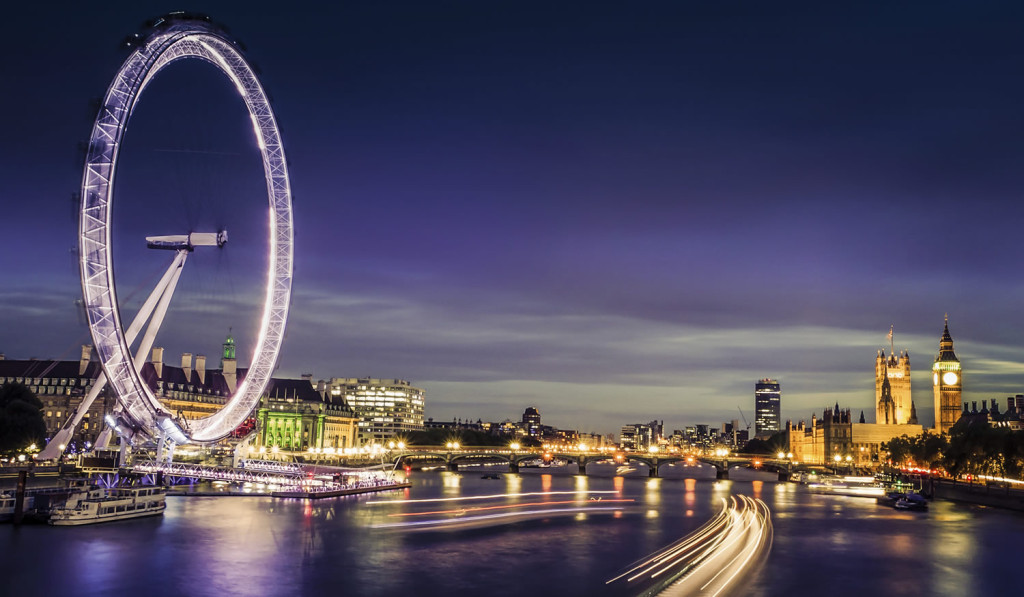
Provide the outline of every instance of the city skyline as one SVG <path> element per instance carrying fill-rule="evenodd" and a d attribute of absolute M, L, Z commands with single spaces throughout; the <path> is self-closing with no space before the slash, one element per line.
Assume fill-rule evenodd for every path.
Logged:
<path fill-rule="evenodd" d="M 357 4 L 313 10 L 214 1 L 200 8 L 244 41 L 274 102 L 289 160 L 295 199 L 297 257 L 292 313 L 277 376 L 399 377 L 425 389 L 427 417 L 502 420 L 535 405 L 547 420 L 608 433 L 633 420 L 666 419 L 666 428 L 736 419 L 738 406 L 752 418 L 751 385 L 767 376 L 783 385 L 782 419 L 805 419 L 827 404 L 874 412 L 873 359 L 894 324 L 896 350 L 909 349 L 918 417 L 927 428 L 933 420 L 930 375 L 946 312 L 964 370 L 964 401 L 1000 398 L 1024 391 L 1024 324 L 1018 308 L 1021 252 L 1014 233 L 1022 215 L 1024 98 L 1023 10 L 989 3 L 933 7 L 875 2 L 851 7 L 761 5 L 616 7 L 593 4 L 584 9 L 510 3 Z M 4 252 L 0 350 L 10 358 L 74 358 L 86 337 L 74 303 L 81 295 L 75 262 L 74 194 L 82 176 L 76 144 L 87 138 L 99 97 L 122 58 L 115 44 L 168 7 L 115 2 L 51 14 L 42 6 L 16 6 L 9 14 L 20 26 L 1 42 L 11 60 L 2 67 L 13 142 L 2 149 L 11 179 L 5 191 L 10 250 Z M 137 235 L 181 233 L 149 226 L 184 211 L 179 226 L 228 224 L 232 240 L 197 283 L 185 281 L 178 317 L 159 341 L 168 353 L 216 354 L 229 328 L 244 341 L 247 330 L 233 313 L 251 302 L 251 278 L 224 269 L 252 267 L 246 231 L 257 231 L 260 181 L 244 108 L 222 79 L 189 64 L 156 80 L 129 129 L 119 187 L 124 227 Z M 118 274 L 126 289 L 143 287 L 154 265 L 126 260 Z M 220 205 L 198 214 L 180 197 L 208 194 Z"/>

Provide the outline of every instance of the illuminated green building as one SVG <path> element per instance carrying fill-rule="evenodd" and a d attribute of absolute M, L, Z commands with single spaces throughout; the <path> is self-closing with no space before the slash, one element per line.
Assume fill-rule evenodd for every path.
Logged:
<path fill-rule="evenodd" d="M 323 396 L 313 387 L 309 378 L 296 380 L 272 379 L 256 413 L 258 434 L 257 447 L 277 448 L 287 451 L 306 451 L 312 448 L 341 450 L 353 447 L 356 441 L 358 419 L 342 396 Z"/>

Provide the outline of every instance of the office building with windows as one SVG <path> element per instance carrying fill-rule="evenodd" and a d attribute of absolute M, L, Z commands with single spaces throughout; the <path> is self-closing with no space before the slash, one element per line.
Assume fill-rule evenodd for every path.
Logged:
<path fill-rule="evenodd" d="M 765 437 L 780 431 L 781 409 L 781 393 L 779 381 L 773 379 L 765 378 L 758 381 L 755 386 L 755 436 L 760 437 Z"/>

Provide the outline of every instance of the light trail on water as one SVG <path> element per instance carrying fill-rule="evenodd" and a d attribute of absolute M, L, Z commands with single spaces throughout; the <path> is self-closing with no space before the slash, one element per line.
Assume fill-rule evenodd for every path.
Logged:
<path fill-rule="evenodd" d="M 520 503 L 502 505 L 473 507 L 448 510 L 419 512 L 399 513 L 389 514 L 388 517 L 405 517 L 444 514 L 463 514 L 471 512 L 520 508 L 527 507 L 561 505 L 577 503 L 577 500 L 565 500 L 559 501 Z M 601 503 L 612 503 L 635 502 L 635 499 L 612 499 L 608 500 L 602 500 Z"/>
<path fill-rule="evenodd" d="M 508 512 L 467 517 L 438 519 L 419 521 L 388 523 L 372 525 L 373 529 L 391 529 L 404 528 L 412 530 L 421 529 L 450 529 L 486 526 L 490 524 L 514 522 L 522 520 L 539 519 L 572 514 L 603 513 L 612 513 L 622 511 L 621 507 L 585 507 L 546 509 Z"/>
<path fill-rule="evenodd" d="M 585 495 L 608 494 L 619 494 L 619 491 L 596 491 L 584 490 L 582 491 L 550 491 L 519 493 L 493 494 L 489 495 L 457 497 L 447 498 L 436 498 L 409 500 L 378 500 L 365 502 L 368 505 L 393 505 L 399 503 L 405 504 L 412 503 L 425 503 L 454 502 L 472 500 L 480 500 L 525 497 L 548 495 Z"/>
<path fill-rule="evenodd" d="M 707 595 L 714 597 L 726 594 L 740 587 L 739 580 L 756 572 L 770 551 L 773 533 L 770 512 L 762 500 L 741 495 L 722 500 L 722 508 L 717 515 L 691 534 L 635 563 L 624 572 L 607 581 L 606 585 L 619 586 L 634 594 L 678 596 Z"/>

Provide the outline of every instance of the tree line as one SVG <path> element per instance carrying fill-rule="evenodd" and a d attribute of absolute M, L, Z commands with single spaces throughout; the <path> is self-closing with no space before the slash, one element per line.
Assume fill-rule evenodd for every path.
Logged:
<path fill-rule="evenodd" d="M 949 435 L 926 432 L 916 438 L 904 435 L 882 445 L 889 452 L 888 461 L 895 466 L 913 466 L 932 469 L 942 469 L 955 478 L 967 476 L 985 475 L 1019 479 L 1024 469 L 1024 430 L 1015 431 L 1003 426 L 994 426 L 986 421 L 968 420 L 962 419 L 950 431 Z"/>

